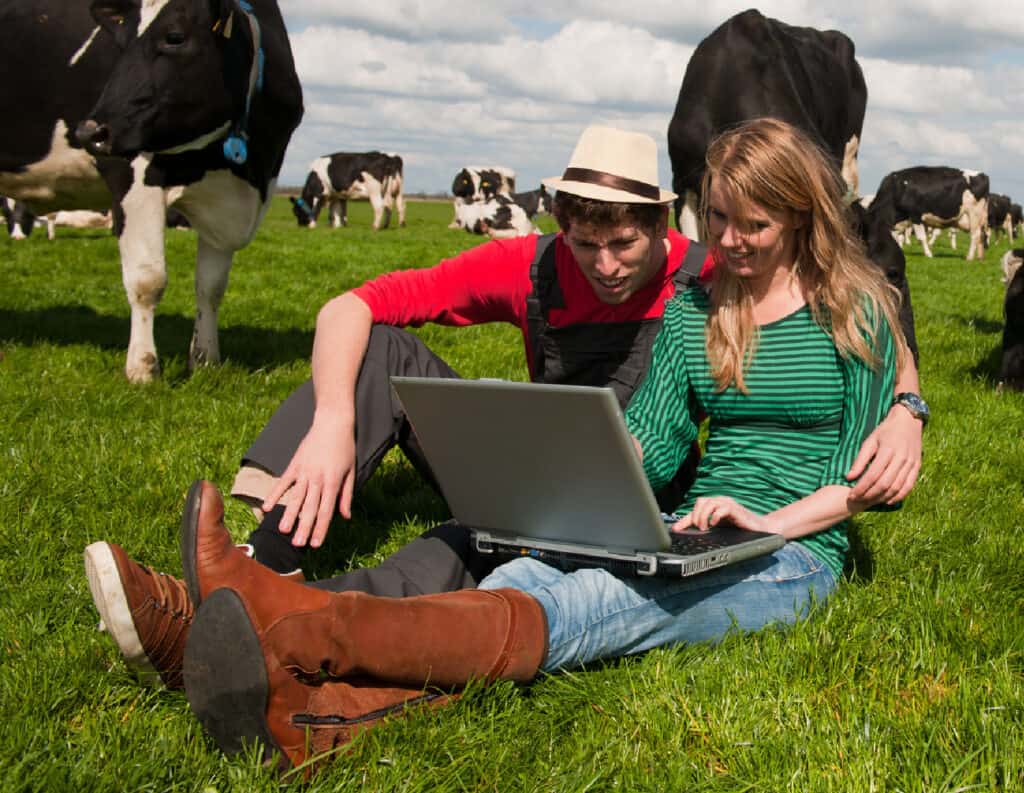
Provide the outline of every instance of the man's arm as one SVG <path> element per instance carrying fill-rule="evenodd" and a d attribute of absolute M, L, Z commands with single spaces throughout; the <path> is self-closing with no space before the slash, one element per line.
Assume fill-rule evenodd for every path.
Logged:
<path fill-rule="evenodd" d="M 923 423 L 900 404 L 893 404 L 885 418 L 866 439 L 846 476 L 848 480 L 860 479 L 850 492 L 850 498 L 855 501 L 892 504 L 905 498 L 916 483 L 921 468 Z M 918 371 L 909 353 L 902 368 L 898 371 L 894 394 L 906 392 L 920 393 Z"/>
<path fill-rule="evenodd" d="M 264 511 L 272 510 L 283 494 L 292 487 L 294 494 L 279 524 L 282 533 L 293 532 L 292 545 L 320 546 L 326 536 L 335 505 L 343 516 L 350 517 L 355 474 L 355 385 L 367 346 L 373 322 L 371 311 L 365 302 L 351 291 L 330 300 L 318 313 L 312 356 L 312 375 L 316 405 L 312 425 L 297 449 L 288 467 L 262 505 Z"/>

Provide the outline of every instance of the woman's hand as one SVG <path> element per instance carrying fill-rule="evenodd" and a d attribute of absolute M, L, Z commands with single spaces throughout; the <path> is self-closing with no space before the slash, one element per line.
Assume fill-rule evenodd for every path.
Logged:
<path fill-rule="evenodd" d="M 672 531 L 677 532 L 695 529 L 706 531 L 722 522 L 726 522 L 744 529 L 767 532 L 774 532 L 765 516 L 756 514 L 729 497 L 725 496 L 712 496 L 708 497 L 698 497 L 692 511 L 683 517 L 672 526 Z"/>
<path fill-rule="evenodd" d="M 346 518 L 350 517 L 355 475 L 355 441 L 352 426 L 336 419 L 316 417 L 309 431 L 298 447 L 289 465 L 263 503 L 261 508 L 266 512 L 274 508 L 286 491 L 290 490 L 289 501 L 279 525 L 279 530 L 286 534 L 295 529 L 292 541 L 293 546 L 319 547 L 325 539 L 335 508 Z"/>
<path fill-rule="evenodd" d="M 921 466 L 923 424 L 903 407 L 895 404 L 886 417 L 865 440 L 856 458 L 846 476 L 850 482 L 859 478 L 850 497 L 871 504 L 882 503 L 893 504 L 906 498 L 917 481 Z"/>

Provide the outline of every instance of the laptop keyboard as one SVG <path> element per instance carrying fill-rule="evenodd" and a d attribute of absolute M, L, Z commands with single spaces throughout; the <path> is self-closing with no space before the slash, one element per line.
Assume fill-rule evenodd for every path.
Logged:
<path fill-rule="evenodd" d="M 717 538 L 711 535 L 681 534 L 672 533 L 671 538 L 671 552 L 683 555 L 689 555 L 711 551 L 731 546 L 735 543 L 727 539 Z"/>

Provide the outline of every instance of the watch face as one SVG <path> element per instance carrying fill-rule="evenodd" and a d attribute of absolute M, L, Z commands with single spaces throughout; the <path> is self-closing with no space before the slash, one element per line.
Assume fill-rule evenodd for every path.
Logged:
<path fill-rule="evenodd" d="M 897 395 L 896 400 L 908 408 L 915 415 L 926 420 L 929 415 L 929 408 L 923 399 L 916 394 L 908 392 Z"/>

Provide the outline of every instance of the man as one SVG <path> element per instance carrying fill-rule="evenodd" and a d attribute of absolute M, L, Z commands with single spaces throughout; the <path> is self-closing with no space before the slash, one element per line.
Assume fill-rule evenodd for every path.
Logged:
<path fill-rule="evenodd" d="M 278 573 L 300 578 L 303 552 L 322 545 L 335 510 L 349 518 L 353 494 L 371 475 L 388 449 L 398 443 L 421 473 L 430 477 L 410 428 L 389 387 L 391 374 L 450 377 L 458 375 L 414 336 L 397 328 L 429 321 L 458 326 L 503 320 L 517 325 L 523 334 L 531 378 L 538 381 L 611 386 L 624 407 L 646 372 L 666 301 L 680 288 L 708 275 L 713 264 L 700 247 L 668 227 L 668 208 L 675 195 L 658 187 L 656 143 L 649 136 L 593 125 L 583 132 L 563 176 L 543 181 L 557 192 L 553 211 L 562 232 L 547 244 L 536 236 L 487 243 L 428 269 L 388 273 L 328 302 L 319 312 L 312 358 L 313 379 L 288 398 L 246 454 L 231 493 L 262 509 L 263 520 L 248 542 L 255 559 Z M 168 686 L 180 686 L 182 652 L 191 617 L 200 596 L 175 579 L 134 562 L 115 544 L 95 543 L 86 550 L 86 567 L 95 604 L 127 661 L 144 672 L 157 672 Z M 449 522 L 429 531 L 375 568 L 356 571 L 312 585 L 333 591 L 354 590 L 395 597 L 475 587 L 492 565 L 471 550 L 465 530 Z M 855 497 L 900 501 L 915 483 L 920 461 L 921 423 L 900 401 L 864 443 L 848 477 L 863 476 L 854 490 Z M 692 464 L 677 474 L 674 488 L 658 493 L 663 508 L 673 509 L 687 483 Z M 917 372 L 911 367 L 898 378 L 897 393 L 917 391 Z"/>

